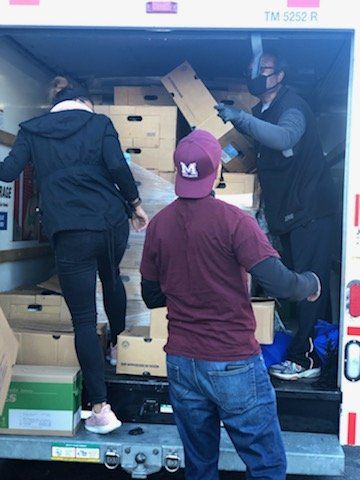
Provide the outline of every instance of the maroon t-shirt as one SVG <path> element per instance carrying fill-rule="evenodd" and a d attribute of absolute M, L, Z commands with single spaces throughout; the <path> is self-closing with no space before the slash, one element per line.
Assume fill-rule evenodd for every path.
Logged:
<path fill-rule="evenodd" d="M 177 199 L 154 217 L 148 226 L 140 270 L 143 277 L 148 280 L 159 281 L 163 292 L 167 299 L 169 326 L 169 338 L 164 350 L 170 354 L 214 361 L 231 361 L 246 358 L 261 351 L 254 335 L 255 321 L 248 292 L 247 271 L 266 258 L 278 255 L 254 219 L 236 207 L 209 196 L 200 200 L 184 199 Z"/>

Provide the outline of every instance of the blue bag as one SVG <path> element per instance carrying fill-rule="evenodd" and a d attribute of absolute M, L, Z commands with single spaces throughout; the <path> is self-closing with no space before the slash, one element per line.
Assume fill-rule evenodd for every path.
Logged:
<path fill-rule="evenodd" d="M 338 350 L 339 340 L 339 327 L 328 322 L 323 320 L 318 320 L 315 327 L 314 347 L 324 366 L 328 363 L 329 355 L 332 351 L 332 354 Z"/>
<path fill-rule="evenodd" d="M 292 336 L 284 332 L 276 332 L 275 335 L 273 344 L 267 345 L 261 345 L 262 353 L 266 367 L 269 368 L 271 365 L 280 363 L 286 360 L 287 354 L 287 350 L 292 339 Z"/>

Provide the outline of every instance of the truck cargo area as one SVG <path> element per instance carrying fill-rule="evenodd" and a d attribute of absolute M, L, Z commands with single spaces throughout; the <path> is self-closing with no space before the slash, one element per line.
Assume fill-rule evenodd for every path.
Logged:
<path fill-rule="evenodd" d="M 348 100 L 352 71 L 352 32 L 336 30 L 327 31 L 277 30 L 272 31 L 159 29 L 145 30 L 106 29 L 0 28 L 0 83 L 4 88 L 0 95 L 0 130 L 16 134 L 18 123 L 47 110 L 46 87 L 54 75 L 64 75 L 89 89 L 95 104 L 105 106 L 114 104 L 114 86 L 161 86 L 161 78 L 187 60 L 210 91 L 231 91 L 244 84 L 244 73 L 252 53 L 251 42 L 254 35 L 261 36 L 263 48 L 278 51 L 288 62 L 287 83 L 309 102 L 317 118 L 323 147 L 335 181 L 338 201 L 337 225 L 331 284 L 331 306 L 328 321 L 338 325 L 340 318 L 340 284 L 342 249 L 343 197 L 346 151 L 346 132 L 349 119 Z M 56 459 L 56 446 L 65 449 L 67 443 L 93 449 L 100 462 L 112 466 L 118 463 L 136 478 L 143 478 L 165 466 L 171 469 L 184 465 L 182 446 L 176 430 L 168 403 L 166 378 L 146 377 L 140 383 L 130 375 L 117 375 L 109 366 L 106 376 L 110 396 L 117 402 L 120 416 L 125 423 L 124 428 L 103 440 L 82 431 L 68 441 L 50 437 L 0 436 L 0 457 L 45 460 Z M 317 382 L 273 382 L 277 393 L 279 414 L 287 452 L 290 474 L 335 476 L 343 474 L 344 456 L 337 438 L 341 400 L 341 392 L 337 385 L 336 367 Z M 141 196 L 151 215 L 173 198 L 172 185 L 164 180 L 158 181 L 152 172 L 141 172 L 136 165 L 135 176 L 139 181 Z M 42 258 L 31 258 L 31 276 L 18 273 L 0 291 L 42 281 L 52 274 L 52 262 Z M 243 472 L 243 466 L 224 431 L 221 446 L 220 469 Z M 129 302 L 128 324 L 146 325 L 149 317 L 140 299 Z M 288 330 L 294 328 L 289 305 L 285 303 L 279 309 L 282 322 Z M 191 130 L 181 115 L 178 124 L 178 139 Z M 19 71 L 16 87 L 10 84 Z M 22 267 L 28 271 L 29 263 Z M 105 315 L 101 308 L 98 315 Z"/>

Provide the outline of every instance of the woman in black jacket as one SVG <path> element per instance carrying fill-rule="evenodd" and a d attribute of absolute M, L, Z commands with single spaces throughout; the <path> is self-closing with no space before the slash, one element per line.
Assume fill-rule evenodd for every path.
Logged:
<path fill-rule="evenodd" d="M 125 251 L 129 233 L 129 216 L 135 229 L 140 230 L 146 228 L 148 221 L 147 215 L 142 208 L 137 187 L 122 152 L 117 133 L 110 119 L 104 115 L 95 114 L 87 90 L 72 87 L 64 77 L 55 77 L 52 89 L 53 107 L 49 113 L 22 123 L 15 143 L 7 158 L 0 165 L 0 181 L 11 182 L 16 179 L 30 161 L 33 165 L 41 199 L 42 224 L 55 252 L 57 270 L 64 297 L 71 312 L 75 335 L 75 347 L 92 407 L 92 415 L 84 424 L 89 431 L 97 433 L 107 433 L 122 425 L 106 402 L 103 356 L 96 330 L 96 276 L 98 271 L 102 284 L 105 310 L 110 322 L 112 345 L 116 344 L 117 335 L 125 328 L 126 294 L 119 273 L 119 264 Z"/>

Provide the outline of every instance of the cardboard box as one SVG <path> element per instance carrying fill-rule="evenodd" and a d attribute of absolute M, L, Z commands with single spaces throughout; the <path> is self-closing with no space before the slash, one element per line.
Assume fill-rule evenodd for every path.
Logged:
<path fill-rule="evenodd" d="M 241 190 L 241 193 L 246 193 L 253 192 L 256 190 L 258 182 L 257 175 L 253 174 L 233 173 L 227 172 L 223 172 L 223 179 L 226 184 L 237 184 Z"/>
<path fill-rule="evenodd" d="M 163 86 L 118 86 L 114 87 L 114 105 L 147 105 L 170 106 L 174 105 L 173 99 L 164 88 Z"/>
<path fill-rule="evenodd" d="M 179 66 L 162 78 L 161 81 L 172 97 L 191 127 L 207 130 L 213 134 L 221 143 L 223 150 L 222 160 L 224 167 L 227 171 L 249 172 L 253 170 L 255 165 L 255 155 L 252 140 L 239 133 L 228 121 L 226 124 L 218 117 L 214 107 L 217 102 L 189 64 L 187 61 Z"/>
<path fill-rule="evenodd" d="M 176 147 L 176 139 L 162 139 L 159 147 L 155 148 L 135 147 L 128 143 L 127 142 L 128 139 L 123 139 L 122 146 L 124 150 L 131 155 L 131 160 L 142 167 L 148 169 L 157 171 L 172 172 L 174 171 L 173 155 Z"/>
<path fill-rule="evenodd" d="M 150 336 L 153 338 L 158 338 L 167 339 L 168 335 L 168 322 L 167 315 L 168 311 L 166 307 L 161 308 L 157 308 L 150 311 Z"/>
<path fill-rule="evenodd" d="M 61 295 L 53 294 L 44 294 L 43 290 L 36 287 L 26 290 L 20 289 L 0 294 L 0 305 L 11 327 L 14 322 L 19 320 L 32 322 L 36 321 L 53 324 L 62 324 L 72 328 L 71 319 L 71 315 L 66 304 L 64 299 Z"/>
<path fill-rule="evenodd" d="M 202 81 L 198 77 L 196 73 L 188 62 L 184 62 L 161 79 L 162 82 L 167 91 L 172 95 L 174 101 L 182 113 L 189 124 L 193 128 L 198 128 L 207 120 L 217 115 L 214 107 L 217 103 Z M 224 125 L 219 118 L 218 128 L 223 132 L 229 131 L 232 128 Z"/>
<path fill-rule="evenodd" d="M 81 389 L 82 385 L 80 372 L 78 368 L 66 367 L 60 367 L 28 366 L 18 365 L 13 368 L 13 373 L 5 407 L 0 420 L 0 434 L 74 436 L 81 419 Z"/>
<path fill-rule="evenodd" d="M 56 293 L 62 295 L 62 290 L 60 284 L 59 279 L 57 275 L 52 276 L 46 280 L 38 284 L 37 283 L 37 287 L 41 288 L 50 292 Z"/>
<path fill-rule="evenodd" d="M 28 330 L 14 330 L 15 335 L 19 343 L 19 350 L 17 359 L 17 363 L 23 365 L 63 366 L 66 367 L 79 367 L 74 345 L 74 333 L 39 332 Z"/>
<path fill-rule="evenodd" d="M 275 305 L 275 301 L 271 299 L 261 298 L 252 298 L 252 306 L 256 321 L 257 327 L 256 326 L 255 336 L 259 343 L 265 345 L 274 343 L 274 327 Z"/>
<path fill-rule="evenodd" d="M 94 105 L 94 109 L 95 113 L 99 114 L 103 114 L 107 116 L 110 116 L 110 105 Z"/>
<path fill-rule="evenodd" d="M 253 174 L 229 173 L 223 173 L 224 181 L 221 186 L 215 189 L 215 194 L 217 198 L 240 208 L 246 207 L 249 208 L 257 208 L 259 205 L 259 196 L 257 176 Z"/>
<path fill-rule="evenodd" d="M 111 118 L 118 133 L 122 143 L 128 147 L 139 148 L 158 148 L 160 145 L 160 117 L 157 115 L 152 115 L 130 114 L 129 115 L 125 114 L 112 114 Z M 117 107 L 120 109 L 130 109 L 135 112 L 135 108 L 127 107 Z"/>
<path fill-rule="evenodd" d="M 165 139 L 176 140 L 177 114 L 177 110 L 176 106 L 150 106 L 146 105 L 142 106 L 110 106 L 110 115 L 114 125 L 118 132 L 122 143 L 127 139 L 132 139 L 132 145 L 136 147 L 159 147 L 159 139 Z"/>
<path fill-rule="evenodd" d="M 256 338 L 260 344 L 272 344 L 274 340 L 274 326 L 275 304 L 275 300 L 264 298 L 253 298 L 251 302 L 257 325 L 255 333 Z M 150 323 L 150 336 L 166 340 L 168 335 L 168 321 L 166 317 L 167 313 L 167 308 L 159 308 L 151 310 Z"/>
<path fill-rule="evenodd" d="M 174 171 L 173 156 L 176 145 L 177 113 L 177 108 L 174 106 L 146 106 L 114 106 L 110 107 L 110 116 L 119 134 L 123 150 L 131 155 L 131 160 L 144 168 L 160 171 Z"/>
<path fill-rule="evenodd" d="M 250 113 L 252 109 L 259 101 L 259 99 L 253 96 L 247 91 L 239 91 L 219 90 L 213 89 L 215 90 L 211 90 L 211 94 L 215 99 L 217 103 L 223 103 L 226 105 L 236 108 L 241 109 Z"/>
<path fill-rule="evenodd" d="M 70 332 L 38 331 L 27 329 L 14 328 L 14 333 L 19 345 L 17 360 L 17 364 L 26 365 L 76 367 L 80 368 L 75 350 L 74 337 L 74 333 Z M 101 344 L 105 354 L 106 344 L 106 324 L 98 324 L 98 333 Z"/>
<path fill-rule="evenodd" d="M 147 375 L 167 377 L 166 362 L 166 356 L 163 349 L 167 340 L 160 338 L 150 338 L 150 327 L 133 327 L 132 329 L 126 330 L 118 336 L 117 362 L 116 373 L 120 374 L 143 375 Z"/>
<path fill-rule="evenodd" d="M 2 414 L 4 406 L 11 380 L 13 366 L 15 365 L 18 351 L 18 343 L 14 334 L 11 329 L 1 308 L 0 309 L 0 415 Z"/>

